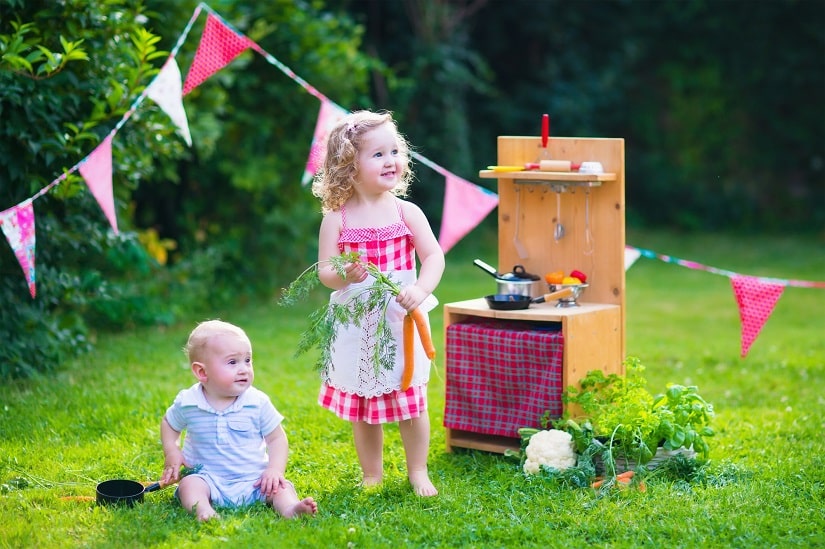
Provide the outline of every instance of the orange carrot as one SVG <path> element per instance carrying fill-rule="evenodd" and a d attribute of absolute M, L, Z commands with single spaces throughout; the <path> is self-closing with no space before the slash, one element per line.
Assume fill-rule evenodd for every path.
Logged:
<path fill-rule="evenodd" d="M 630 484 L 635 473 L 631 470 L 629 470 L 616 475 L 615 479 L 618 483 L 626 485 Z M 611 478 L 609 477 L 605 479 L 601 477 L 596 477 L 595 482 L 591 483 L 591 488 L 598 488 L 602 486 L 605 482 Z"/>
<path fill-rule="evenodd" d="M 404 364 L 401 383 L 401 390 L 405 391 L 410 387 L 414 371 L 415 354 L 414 347 L 414 321 L 411 314 L 406 314 L 403 319 L 403 342 Z"/>
<path fill-rule="evenodd" d="M 436 357 L 436 351 L 426 321 L 424 314 L 417 308 L 410 312 L 408 316 L 412 316 L 427 357 L 432 360 Z"/>

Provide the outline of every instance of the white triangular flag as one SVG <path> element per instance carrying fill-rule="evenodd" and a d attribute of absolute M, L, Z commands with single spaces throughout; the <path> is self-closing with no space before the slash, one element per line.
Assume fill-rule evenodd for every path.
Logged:
<path fill-rule="evenodd" d="M 191 148 L 192 142 L 187 118 L 183 104 L 181 74 L 174 57 L 170 57 L 147 89 L 147 96 L 157 103 L 163 111 L 167 114 L 178 129 L 178 132 Z"/>

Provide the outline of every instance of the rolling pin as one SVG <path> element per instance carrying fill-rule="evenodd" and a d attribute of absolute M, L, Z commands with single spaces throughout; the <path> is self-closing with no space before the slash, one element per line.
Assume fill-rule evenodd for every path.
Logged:
<path fill-rule="evenodd" d="M 581 165 L 580 163 L 564 160 L 542 160 L 538 163 L 526 164 L 524 168 L 542 171 L 565 172 L 578 171 Z"/>
<path fill-rule="evenodd" d="M 578 171 L 582 164 L 564 160 L 543 160 L 537 163 L 528 163 L 523 166 L 488 166 L 487 170 L 498 171 L 517 171 L 532 170 L 556 172 L 565 172 Z"/>

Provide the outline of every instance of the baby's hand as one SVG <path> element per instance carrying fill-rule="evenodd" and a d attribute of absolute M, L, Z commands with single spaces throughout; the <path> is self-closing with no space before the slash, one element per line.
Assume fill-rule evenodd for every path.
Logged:
<path fill-rule="evenodd" d="M 165 460 L 163 474 L 159 482 L 162 487 L 172 484 L 180 480 L 180 473 L 181 467 L 186 465 L 184 462 L 182 452 L 176 452 L 165 455 Z"/>
<path fill-rule="evenodd" d="M 408 311 L 411 311 L 415 309 L 427 298 L 429 294 L 419 287 L 415 285 L 410 285 L 405 287 L 401 290 L 396 298 L 397 302 Z"/>
<path fill-rule="evenodd" d="M 263 473 L 259 480 L 255 484 L 254 486 L 259 487 L 262 494 L 266 497 L 272 498 L 278 491 L 285 486 L 285 478 L 280 474 L 278 472 L 267 469 Z"/>

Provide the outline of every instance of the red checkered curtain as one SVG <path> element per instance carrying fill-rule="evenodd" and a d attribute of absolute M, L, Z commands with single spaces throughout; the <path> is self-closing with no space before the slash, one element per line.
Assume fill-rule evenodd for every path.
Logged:
<path fill-rule="evenodd" d="M 554 418 L 562 414 L 562 395 L 563 336 L 560 330 L 534 329 L 529 323 L 455 323 L 447 328 L 446 400 L 444 426 L 451 429 L 516 438 L 518 429 L 524 427 L 541 427 L 540 418 L 548 409 Z"/>

